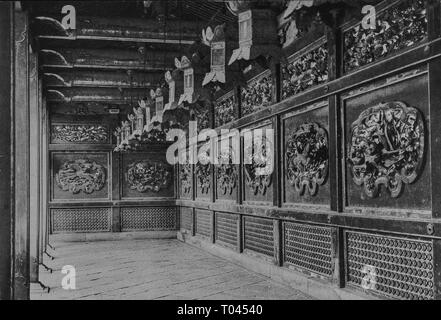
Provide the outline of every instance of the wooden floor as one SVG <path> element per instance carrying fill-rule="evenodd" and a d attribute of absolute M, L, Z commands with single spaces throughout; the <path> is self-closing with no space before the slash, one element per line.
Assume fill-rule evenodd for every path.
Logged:
<path fill-rule="evenodd" d="M 52 261 L 48 259 L 44 262 L 55 270 L 51 273 L 41 270 L 40 280 L 51 287 L 50 293 L 43 292 L 38 284 L 31 284 L 31 299 L 198 299 L 216 299 L 225 300 L 248 299 L 273 299 L 288 300 L 311 299 L 309 297 L 296 290 L 273 281 L 199 249 L 175 240 L 122 240 L 114 241 L 55 243 L 56 251 L 52 251 L 57 259 Z M 60 271 L 64 265 L 74 266 L 76 271 L 76 290 L 64 290 L 61 285 L 64 275 Z"/>

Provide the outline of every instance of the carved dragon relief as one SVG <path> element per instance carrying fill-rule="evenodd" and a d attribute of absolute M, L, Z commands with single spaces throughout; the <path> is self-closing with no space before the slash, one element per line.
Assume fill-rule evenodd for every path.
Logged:
<path fill-rule="evenodd" d="M 96 162 L 84 159 L 79 159 L 77 160 L 65 162 L 60 168 L 55 177 L 56 184 L 64 191 L 69 191 L 75 194 L 77 194 L 82 191 L 87 194 L 91 194 L 95 191 L 101 190 L 106 184 L 106 172 L 104 167 L 96 163 Z"/>
<path fill-rule="evenodd" d="M 306 188 L 311 196 L 316 196 L 319 186 L 325 183 L 328 173 L 328 136 L 326 130 L 317 123 L 307 123 L 300 126 L 291 136 L 287 143 L 286 159 L 287 169 L 287 175 L 288 181 L 300 195 L 304 195 Z"/>
<path fill-rule="evenodd" d="M 265 195 L 268 188 L 272 184 L 273 156 L 272 146 L 267 138 L 263 136 L 261 140 L 250 145 L 246 150 L 246 161 L 244 165 L 245 177 L 245 184 L 252 189 L 255 195 L 259 194 Z"/>
<path fill-rule="evenodd" d="M 371 198 L 378 197 L 381 185 L 390 191 L 392 198 L 400 197 L 405 184 L 410 184 L 416 181 L 422 168 L 425 149 L 424 122 L 419 110 L 413 107 L 408 107 L 405 103 L 398 101 L 381 103 L 362 112 L 356 121 L 352 124 L 348 158 L 353 179 L 356 185 L 363 186 L 365 194 Z"/>
<path fill-rule="evenodd" d="M 238 174 L 237 166 L 233 162 L 234 157 L 232 148 L 229 148 L 229 150 L 219 153 L 218 159 L 219 165 L 217 169 L 217 184 L 223 195 L 231 195 L 236 187 L 237 186 Z"/>
<path fill-rule="evenodd" d="M 142 193 L 149 191 L 158 192 L 170 185 L 172 175 L 171 168 L 159 162 L 152 162 L 144 160 L 138 161 L 129 164 L 127 168 L 126 179 L 129 184 L 131 190 L 136 190 Z"/>

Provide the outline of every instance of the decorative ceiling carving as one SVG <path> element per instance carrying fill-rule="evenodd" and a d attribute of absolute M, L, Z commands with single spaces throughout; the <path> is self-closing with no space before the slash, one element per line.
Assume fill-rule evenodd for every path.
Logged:
<path fill-rule="evenodd" d="M 425 150 L 425 135 L 424 122 L 421 114 L 416 108 L 407 106 L 404 102 L 394 101 L 393 102 L 381 103 L 362 112 L 351 128 L 350 143 L 348 149 L 348 158 L 353 180 L 357 186 L 361 186 L 368 197 L 373 198 L 379 196 L 380 186 L 384 186 L 390 193 L 393 198 L 400 197 L 405 184 L 410 184 L 416 181 L 421 172 Z"/>

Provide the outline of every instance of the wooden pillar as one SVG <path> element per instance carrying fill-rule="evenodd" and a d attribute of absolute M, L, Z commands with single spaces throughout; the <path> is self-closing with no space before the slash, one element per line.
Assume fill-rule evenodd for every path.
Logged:
<path fill-rule="evenodd" d="M 38 64 L 37 54 L 32 52 L 29 57 L 29 79 L 30 123 L 30 159 L 33 159 L 30 162 L 30 282 L 38 282 L 39 250 L 40 196 L 40 137 L 39 132 L 40 122 L 39 111 Z"/>
<path fill-rule="evenodd" d="M 2 124 L 0 127 L 0 140 L 2 147 L 0 150 L 0 246 L 0 300 L 10 299 L 12 295 L 11 262 L 12 242 L 11 234 L 13 217 L 12 213 L 13 205 L 13 201 L 12 184 L 13 174 L 11 170 L 12 157 L 11 152 L 11 130 L 12 98 L 11 85 L 13 80 L 11 71 L 12 53 L 12 36 L 11 36 L 13 20 L 12 7 L 13 3 L 8 1 L 0 2 L 0 42 L 2 45 L 0 47 L 0 108 L 2 111 Z"/>
<path fill-rule="evenodd" d="M 28 64 L 29 57 L 28 38 L 28 20 L 27 13 L 22 11 L 18 2 L 13 2 L 17 5 L 14 11 L 14 42 L 15 46 L 14 59 L 14 120 L 13 118 L 14 127 L 13 132 L 14 136 L 13 145 L 15 180 L 14 186 L 15 198 L 14 239 L 14 272 L 13 295 L 13 299 L 29 299 L 29 267 L 30 263 L 29 250 L 30 245 L 29 238 L 29 213 L 30 207 L 29 203 L 30 195 L 29 182 L 30 184 L 29 173 L 29 89 L 28 83 L 29 79 Z"/>
<path fill-rule="evenodd" d="M 40 115 L 41 119 L 40 121 L 41 125 L 40 127 L 41 131 L 40 138 L 41 143 L 40 162 L 40 168 L 41 176 L 40 183 L 41 197 L 40 202 L 41 206 L 40 217 L 40 262 L 43 262 L 43 255 L 47 248 L 49 227 L 48 224 L 48 209 L 49 171 L 48 137 L 49 124 L 46 100 L 42 94 L 42 84 L 40 81 Z"/>

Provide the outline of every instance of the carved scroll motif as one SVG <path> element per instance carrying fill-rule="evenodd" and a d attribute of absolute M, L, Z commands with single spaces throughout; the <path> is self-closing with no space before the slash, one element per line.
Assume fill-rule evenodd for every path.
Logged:
<path fill-rule="evenodd" d="M 69 191 L 76 194 L 82 191 L 87 194 L 91 194 L 95 191 L 99 191 L 105 186 L 106 180 L 106 175 L 105 168 L 93 161 L 82 159 L 77 159 L 79 160 L 65 162 L 61 167 L 55 177 L 56 183 L 63 191 Z"/>
<path fill-rule="evenodd" d="M 171 175 L 172 177 L 171 169 L 162 163 L 146 161 L 145 160 L 131 163 L 128 167 L 126 177 L 131 189 L 136 190 L 139 192 L 143 193 L 147 191 L 159 192 L 161 190 L 168 187 L 171 182 Z"/>
<path fill-rule="evenodd" d="M 232 147 L 227 151 L 221 152 L 218 158 L 219 164 L 217 171 L 217 183 L 223 195 L 231 195 L 236 187 L 238 178 L 238 173 L 237 166 L 233 162 L 234 157 Z"/>
<path fill-rule="evenodd" d="M 106 126 L 98 125 L 53 125 L 51 131 L 52 141 L 58 142 L 77 143 L 107 143 L 109 139 L 108 129 Z"/>
<path fill-rule="evenodd" d="M 399 197 L 403 190 L 405 184 L 410 184 L 416 181 L 421 171 L 425 149 L 424 124 L 422 116 L 416 108 L 406 106 L 404 102 L 394 101 L 396 102 L 381 103 L 362 112 L 359 117 L 352 125 L 348 157 L 354 182 L 359 186 L 363 186 L 367 196 L 373 198 L 378 196 L 381 184 L 390 192 L 393 198 Z"/>
<path fill-rule="evenodd" d="M 264 136 L 259 142 L 255 142 L 246 149 L 246 159 L 244 167 L 245 175 L 245 184 L 252 189 L 255 195 L 259 194 L 265 195 L 268 188 L 271 184 L 272 180 L 273 160 L 273 151 L 271 146 Z"/>
<path fill-rule="evenodd" d="M 328 173 L 328 136 L 326 130 L 316 123 L 307 123 L 299 127 L 291 136 L 287 143 L 286 159 L 287 169 L 287 175 L 288 181 L 300 195 L 304 195 L 306 188 L 311 196 L 316 196 L 319 186 L 325 183 Z"/>

